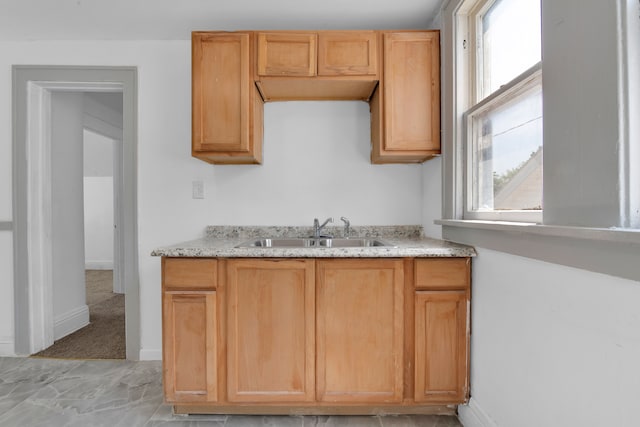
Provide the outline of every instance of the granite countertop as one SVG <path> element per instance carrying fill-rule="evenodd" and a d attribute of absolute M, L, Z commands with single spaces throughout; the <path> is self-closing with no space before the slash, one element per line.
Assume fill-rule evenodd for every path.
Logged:
<path fill-rule="evenodd" d="M 204 238 L 202 238 L 152 250 L 151 256 L 187 257 L 257 258 L 261 257 L 280 258 L 286 257 L 297 258 L 354 258 L 391 257 L 472 257 L 477 254 L 472 247 L 436 239 L 422 237 L 423 231 L 421 226 L 355 226 L 351 228 L 350 238 L 379 238 L 395 246 L 391 247 L 325 248 L 273 248 L 253 247 L 237 248 L 236 246 L 248 240 L 260 238 L 291 237 L 309 237 L 312 233 L 311 227 L 255 226 L 208 226 Z M 342 239 L 342 227 L 327 227 L 323 232 Z"/>

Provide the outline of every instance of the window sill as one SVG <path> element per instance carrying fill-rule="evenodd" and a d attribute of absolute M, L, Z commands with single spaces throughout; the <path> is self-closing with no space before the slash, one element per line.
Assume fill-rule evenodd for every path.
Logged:
<path fill-rule="evenodd" d="M 640 270 L 637 266 L 640 252 L 640 230 L 635 229 L 570 227 L 513 222 L 470 220 L 436 220 L 435 223 L 443 226 L 443 239 L 554 263 L 634 280 L 640 281 Z"/>

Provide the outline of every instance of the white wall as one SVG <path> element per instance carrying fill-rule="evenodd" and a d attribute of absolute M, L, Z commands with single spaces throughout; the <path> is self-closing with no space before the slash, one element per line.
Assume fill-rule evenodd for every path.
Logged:
<path fill-rule="evenodd" d="M 434 224 L 434 220 L 442 218 L 442 157 L 437 157 L 422 164 L 422 178 L 423 182 L 422 205 L 422 222 L 425 236 L 440 239 L 442 238 L 442 226 Z"/>
<path fill-rule="evenodd" d="M 52 233 L 51 237 L 52 247 L 52 268 L 54 339 L 56 340 L 90 323 L 86 299 L 84 269 L 84 242 L 82 229 L 84 221 L 83 208 L 83 95 L 78 93 L 54 92 L 51 97 L 51 161 Z"/>
<path fill-rule="evenodd" d="M 629 155 L 625 141 L 626 133 L 622 124 L 626 120 L 637 121 L 637 112 L 631 117 L 626 117 L 626 95 L 617 91 L 622 85 L 627 63 L 620 47 L 621 27 L 619 22 L 622 3 L 632 3 L 628 0 L 609 2 L 597 0 L 542 0 L 542 19 L 544 143 L 544 175 L 545 189 L 543 199 L 545 224 L 591 227 L 628 227 L 628 206 L 625 202 L 629 194 L 624 157 Z M 632 10 L 631 14 L 636 20 L 640 11 Z M 592 31 L 596 26 L 602 31 Z"/>
<path fill-rule="evenodd" d="M 14 350 L 14 317 L 13 302 L 14 298 L 13 289 L 13 246 L 12 231 L 4 230 L 0 233 L 0 355 L 13 354 Z M 0 104 L 0 122 L 2 126 L 0 130 L 0 221 L 12 221 L 12 170 L 11 119 L 9 101 Z M 3 68 L 0 72 L 3 81 L 8 83 L 0 89 L 3 99 L 10 99 L 11 94 L 9 82 L 11 78 L 8 66 L 3 63 Z M 0 47 L 0 53 L 4 52 Z M 4 62 L 1 57 L 0 62 Z"/>
<path fill-rule="evenodd" d="M 421 169 L 419 165 L 370 165 L 370 117 L 368 104 L 361 102 L 319 102 L 289 102 L 269 103 L 265 104 L 265 120 L 264 161 L 262 166 L 221 166 L 212 168 L 212 174 L 210 198 L 215 199 L 214 216 L 216 224 L 273 225 L 312 225 L 315 216 L 321 220 L 331 216 L 339 223 L 339 216 L 347 216 L 354 225 L 387 224 L 421 224 Z"/>
<path fill-rule="evenodd" d="M 139 261 L 142 358 L 160 358 L 161 330 L 160 259 L 148 255 L 156 247 L 200 237 L 208 224 L 272 224 L 311 225 L 314 217 L 347 215 L 354 225 L 379 224 L 420 224 L 422 220 L 422 167 L 418 165 L 369 165 L 369 118 L 367 104 L 360 102 L 273 103 L 265 106 L 264 166 L 211 166 L 190 156 L 191 49 L 189 41 L 87 42 L 23 42 L 0 43 L 0 99 L 11 99 L 11 64 L 86 65 L 122 65 L 138 67 L 138 201 Z M 0 103 L 0 152 L 10 153 L 11 137 L 10 103 Z M 12 299 L 1 299 L 0 304 L 0 323 L 13 330 Z M 0 179 L 0 217 L 11 200 L 11 188 Z M 204 180 L 205 200 L 193 200 L 191 188 L 193 180 Z M 10 178 L 10 162 L 0 155 L 0 178 Z M 7 293 L 10 282 L 0 283 L 0 293 Z M 7 220 L 11 217 L 11 208 L 6 210 Z"/>
<path fill-rule="evenodd" d="M 84 204 L 84 217 L 85 269 L 113 270 L 114 261 L 114 220 L 113 177 L 84 177 L 84 187 L 85 191 Z"/>
<path fill-rule="evenodd" d="M 84 150 L 84 227 L 85 269 L 113 269 L 114 255 L 114 225 L 113 150 L 114 141 L 110 139 L 86 130 L 83 132 Z"/>
<path fill-rule="evenodd" d="M 0 231 L 0 305 L 2 305 L 2 309 L 0 325 L 0 356 L 14 353 L 14 330 L 13 323 L 14 311 L 12 302 L 14 298 L 13 289 L 13 280 L 12 233 L 9 231 Z"/>
<path fill-rule="evenodd" d="M 629 427 L 638 425 L 636 405 L 640 397 L 640 283 L 632 281 L 510 255 L 477 247 L 478 256 L 473 263 L 471 406 L 460 408 L 464 426 L 516 426 L 520 427 L 585 426 L 604 426 Z"/>

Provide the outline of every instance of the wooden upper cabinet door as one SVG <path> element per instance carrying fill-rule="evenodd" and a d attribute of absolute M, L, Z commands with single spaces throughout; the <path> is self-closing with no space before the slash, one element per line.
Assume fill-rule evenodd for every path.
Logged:
<path fill-rule="evenodd" d="M 216 291 L 188 292 L 164 292 L 163 297 L 163 379 L 166 401 L 173 403 L 186 402 L 193 403 L 215 402 L 217 398 L 217 375 L 216 356 L 217 346 Z"/>
<path fill-rule="evenodd" d="M 248 120 L 248 107 L 250 78 L 249 73 L 249 34 L 228 33 L 202 34 L 195 33 L 193 38 L 193 134 L 195 151 L 238 151 L 249 152 Z"/>
<path fill-rule="evenodd" d="M 320 33 L 318 37 L 318 76 L 377 75 L 377 37 L 375 31 L 341 32 L 332 31 Z"/>
<path fill-rule="evenodd" d="M 251 69 L 253 62 L 251 45 L 252 35 L 248 33 L 220 33 L 194 32 L 192 36 L 192 150 L 194 156 L 213 163 L 261 163 L 262 103 L 256 104 L 257 92 L 254 87 Z"/>
<path fill-rule="evenodd" d="M 387 403 L 402 402 L 403 382 L 403 264 L 401 260 L 377 260 L 329 260 L 317 261 L 317 377 L 318 400 L 322 402 Z"/>
<path fill-rule="evenodd" d="M 316 33 L 258 33 L 258 76 L 316 76 L 316 43 L 317 37 Z"/>
<path fill-rule="evenodd" d="M 315 315 L 314 260 L 240 260 L 236 259 L 227 261 L 228 308 L 227 355 L 227 378 L 228 398 L 229 402 L 312 402 L 315 398 Z"/>
<path fill-rule="evenodd" d="M 439 34 L 436 30 L 435 31 L 384 33 L 384 61 L 382 105 L 383 111 L 381 157 L 388 156 L 392 159 L 423 161 L 428 158 L 440 153 L 440 99 Z"/>
<path fill-rule="evenodd" d="M 468 355 L 469 335 L 467 318 L 468 314 L 468 299 L 466 291 L 419 291 L 415 297 L 415 401 L 419 403 L 462 403 L 468 398 Z"/>

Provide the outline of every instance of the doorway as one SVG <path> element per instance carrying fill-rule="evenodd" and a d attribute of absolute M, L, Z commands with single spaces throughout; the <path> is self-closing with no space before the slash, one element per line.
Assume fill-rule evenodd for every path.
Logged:
<path fill-rule="evenodd" d="M 122 94 L 122 121 L 121 144 L 115 144 L 113 186 L 118 188 L 114 211 L 114 242 L 113 283 L 125 292 L 125 319 L 126 359 L 139 359 L 139 292 L 138 288 L 135 175 L 136 69 L 128 67 L 71 67 L 13 66 L 14 144 L 14 212 L 16 234 L 14 242 L 15 264 L 15 351 L 19 354 L 33 354 L 53 344 L 55 335 L 54 328 L 59 322 L 54 320 L 54 298 L 59 300 L 53 289 L 53 275 L 60 273 L 59 263 L 60 253 L 55 237 L 63 223 L 55 220 L 56 212 L 64 208 L 52 195 L 55 190 L 55 180 L 51 179 L 53 159 L 61 154 L 53 152 L 51 144 L 52 100 L 70 98 L 63 95 L 72 93 Z M 83 323 L 84 309 L 78 307 L 75 321 Z M 105 127 L 99 120 L 93 125 Z M 77 229 L 82 230 L 82 224 L 76 225 Z M 72 151 L 65 154 L 77 155 Z M 84 264 L 84 252 L 81 257 Z"/>
<path fill-rule="evenodd" d="M 121 269 L 121 260 L 114 256 L 114 247 L 119 238 L 116 210 L 122 189 L 118 181 L 114 180 L 114 170 L 121 170 L 122 126 L 122 92 L 91 92 L 51 91 L 51 145 L 52 192 L 53 300 L 54 344 L 34 355 L 40 357 L 102 359 L 126 359 L 125 330 L 125 296 L 117 276 L 112 273 Z"/>

